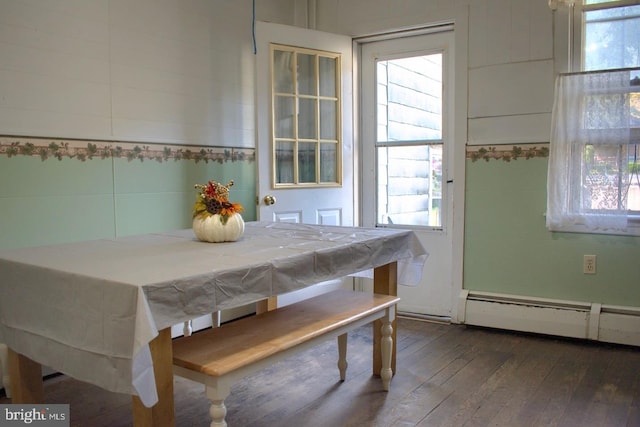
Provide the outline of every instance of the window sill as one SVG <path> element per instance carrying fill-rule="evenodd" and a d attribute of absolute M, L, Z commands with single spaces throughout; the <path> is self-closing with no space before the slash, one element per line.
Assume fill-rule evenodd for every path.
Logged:
<path fill-rule="evenodd" d="M 548 230 L 555 233 L 568 233 L 591 234 L 621 236 L 640 237 L 640 218 L 630 218 L 628 221 L 626 230 L 597 229 L 593 229 L 579 224 L 553 228 Z"/>

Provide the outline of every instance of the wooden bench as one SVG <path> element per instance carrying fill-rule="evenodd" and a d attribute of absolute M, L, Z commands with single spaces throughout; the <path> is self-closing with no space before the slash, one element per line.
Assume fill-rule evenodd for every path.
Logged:
<path fill-rule="evenodd" d="M 378 319 L 382 320 L 380 351 L 382 362 L 380 374 L 384 390 L 389 390 L 392 373 L 392 322 L 395 317 L 395 306 L 400 298 L 393 296 L 341 290 L 331 292 L 280 308 L 177 339 L 173 341 L 173 361 L 175 374 L 205 384 L 206 395 L 212 402 L 210 413 L 212 420 L 211 426 L 225 426 L 226 407 L 223 400 L 229 395 L 231 386 L 237 380 L 298 352 L 302 351 L 330 338 L 338 337 L 338 364 L 340 379 L 344 381 L 347 367 L 346 356 L 347 332 Z"/>

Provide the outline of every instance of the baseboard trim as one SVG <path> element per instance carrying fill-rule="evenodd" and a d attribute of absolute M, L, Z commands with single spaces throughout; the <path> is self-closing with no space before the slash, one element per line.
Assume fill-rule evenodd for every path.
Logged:
<path fill-rule="evenodd" d="M 617 306 L 594 303 L 559 300 L 463 290 L 459 297 L 458 322 L 464 324 L 510 330 L 584 339 L 627 345 L 640 346 L 640 307 Z"/>

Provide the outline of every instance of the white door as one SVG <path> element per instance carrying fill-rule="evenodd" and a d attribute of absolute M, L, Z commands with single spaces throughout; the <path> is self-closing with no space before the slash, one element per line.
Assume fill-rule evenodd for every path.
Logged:
<path fill-rule="evenodd" d="M 352 88 L 352 41 L 350 37 L 276 24 L 256 22 L 257 73 L 258 191 L 259 203 L 258 216 L 260 220 L 279 221 L 333 225 L 354 225 L 354 206 Z M 274 187 L 274 174 L 279 167 L 274 155 L 273 146 L 274 129 L 272 112 L 273 76 L 274 71 L 271 67 L 271 52 L 270 47 L 274 44 L 299 48 L 305 48 L 339 54 L 340 100 L 339 110 L 341 114 L 339 139 L 341 148 L 338 159 L 341 163 L 337 171 L 340 175 L 338 184 L 306 184 Z M 275 203 L 269 204 L 264 202 L 266 196 L 273 196 Z M 318 123 L 318 135 L 322 138 L 323 123 Z M 295 99 L 296 107 L 304 102 L 304 99 Z M 303 67 L 302 63 L 296 63 L 298 73 Z M 293 92 L 303 92 L 299 87 L 294 87 Z M 290 127 L 298 129 L 298 120 Z M 301 116 L 300 112 L 296 109 L 296 115 Z"/>
<path fill-rule="evenodd" d="M 257 144 L 258 220 L 349 226 L 354 225 L 354 184 L 352 60 L 352 41 L 349 37 L 277 24 L 256 22 Z M 283 305 L 344 284 L 333 282 L 301 292 L 296 296 L 278 298 L 278 305 Z"/>
<path fill-rule="evenodd" d="M 414 230 L 430 255 L 425 265 L 422 282 L 414 287 L 400 286 L 398 292 L 401 299 L 398 311 L 447 318 L 451 318 L 453 300 L 452 248 L 454 164 L 453 159 L 453 115 L 454 38 L 452 29 L 442 32 L 361 44 L 361 136 L 362 158 L 362 225 L 367 226 L 409 228 Z"/>

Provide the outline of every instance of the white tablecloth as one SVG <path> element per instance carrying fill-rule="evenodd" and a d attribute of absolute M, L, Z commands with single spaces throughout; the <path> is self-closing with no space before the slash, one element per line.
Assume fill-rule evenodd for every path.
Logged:
<path fill-rule="evenodd" d="M 413 232 L 404 230 L 354 228 L 280 223 L 249 222 L 242 237 L 237 242 L 213 244 L 196 241 L 191 229 L 171 232 L 48 246 L 0 251 L 0 340 L 19 353 L 56 370 L 112 391 L 139 395 L 144 405 L 151 406 L 158 401 L 148 344 L 162 329 L 217 310 L 237 306 L 305 287 L 323 281 L 363 272 L 393 261 L 399 261 L 399 284 L 417 284 L 427 254 Z"/>

